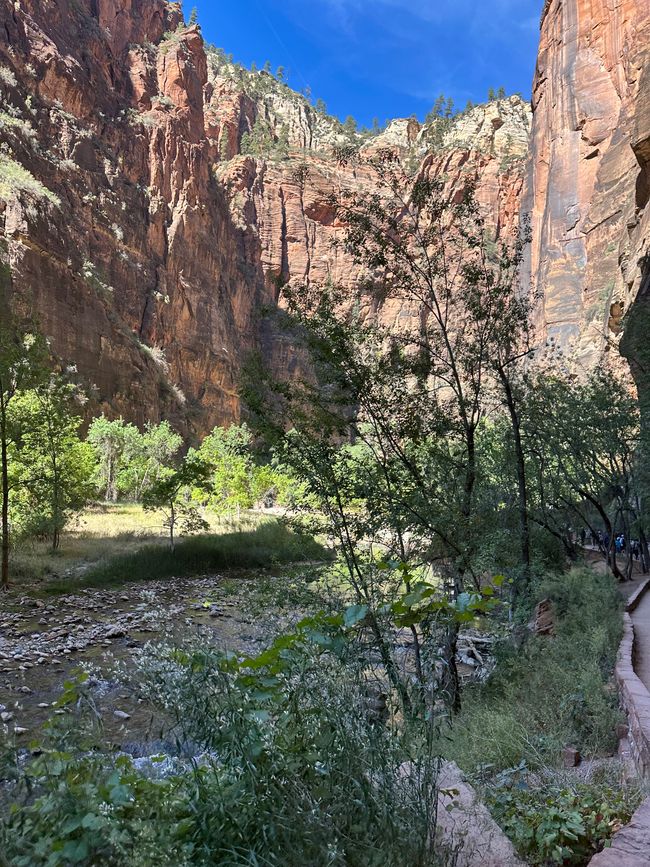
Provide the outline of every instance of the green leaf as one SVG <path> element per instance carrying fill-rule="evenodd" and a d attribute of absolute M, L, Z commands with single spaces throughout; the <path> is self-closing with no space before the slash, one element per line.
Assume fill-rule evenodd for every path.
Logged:
<path fill-rule="evenodd" d="M 368 612 L 368 605 L 357 604 L 347 608 L 344 614 L 344 624 L 346 628 L 351 628 L 363 620 L 366 616 Z"/>

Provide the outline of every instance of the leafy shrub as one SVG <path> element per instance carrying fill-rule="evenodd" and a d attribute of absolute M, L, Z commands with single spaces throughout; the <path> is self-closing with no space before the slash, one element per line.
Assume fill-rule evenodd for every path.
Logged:
<path fill-rule="evenodd" d="M 44 199 L 57 206 L 61 205 L 59 198 L 39 181 L 23 166 L 5 154 L 0 152 L 0 198 L 4 199 L 13 194 L 27 194 L 37 199 Z"/>
<path fill-rule="evenodd" d="M 172 732 L 185 758 L 153 757 L 147 774 L 138 771 L 129 756 L 103 756 L 80 742 L 74 750 L 57 743 L 41 745 L 42 754 L 26 766 L 15 764 L 14 808 L 0 825 L 0 849 L 14 867 L 30 867 L 78 864 L 129 865 L 272 865 L 298 867 L 307 864 L 347 867 L 385 867 L 402 862 L 424 867 L 438 863 L 431 847 L 437 759 L 426 756 L 412 763 L 412 773 L 402 773 L 402 763 L 410 754 L 408 739 L 395 728 L 377 724 L 367 711 L 362 662 L 340 632 L 341 617 L 305 620 L 294 635 L 281 637 L 259 657 L 239 662 L 199 646 L 150 647 L 141 655 L 137 684 L 141 695 L 160 708 L 176 724 Z M 66 703 L 73 709 L 78 701 L 74 684 L 68 684 Z"/>
<path fill-rule="evenodd" d="M 8 87 L 17 87 L 17 80 L 15 75 L 12 70 L 7 67 L 3 65 L 0 65 L 0 83 Z"/>
<path fill-rule="evenodd" d="M 569 786 L 554 785 L 532 790 L 516 788 L 492 791 L 488 804 L 495 818 L 511 839 L 522 857 L 531 865 L 584 865 L 597 852 L 601 850 L 614 833 L 629 821 L 641 800 L 639 790 L 599 785 L 595 783 L 575 783 Z"/>

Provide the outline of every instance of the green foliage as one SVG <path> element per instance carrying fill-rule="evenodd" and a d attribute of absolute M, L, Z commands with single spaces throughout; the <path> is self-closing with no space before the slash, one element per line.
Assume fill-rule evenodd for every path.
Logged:
<path fill-rule="evenodd" d="M 95 481 L 99 492 L 104 495 L 107 501 L 116 501 L 120 495 L 139 501 L 149 488 L 158 481 L 164 470 L 181 449 L 182 439 L 165 420 L 157 425 L 147 423 L 142 434 L 136 426 L 121 419 L 111 420 L 102 415 L 91 422 L 87 439 L 94 449 L 96 457 Z"/>
<path fill-rule="evenodd" d="M 2 537 L 2 561 L 0 579 L 3 589 L 9 585 L 9 572 L 10 530 L 9 513 L 14 492 L 9 475 L 9 451 L 15 444 L 15 430 L 10 423 L 10 415 L 13 403 L 23 390 L 43 384 L 47 377 L 47 367 L 48 353 L 45 341 L 36 334 L 26 332 L 12 316 L 4 290 L 4 285 L 0 281 L 0 512 L 1 516 L 0 533 Z M 0 279 L 6 275 L 0 270 Z"/>
<path fill-rule="evenodd" d="M 87 586 L 108 586 L 137 581 L 147 581 L 170 578 L 181 578 L 214 573 L 230 569 L 262 568 L 287 563 L 328 559 L 329 553 L 311 537 L 292 532 L 276 521 L 263 522 L 256 530 L 216 535 L 207 534 L 179 541 L 175 547 L 174 556 L 170 557 L 168 547 L 161 545 L 148 545 L 131 554 L 115 557 L 89 570 L 82 578 L 82 583 Z"/>
<path fill-rule="evenodd" d="M 15 75 L 11 69 L 3 65 L 0 65 L 0 82 L 4 87 L 13 88 L 17 86 L 17 80 Z"/>
<path fill-rule="evenodd" d="M 147 423 L 142 434 L 131 426 L 125 427 L 125 445 L 122 464 L 118 476 L 118 490 L 137 501 L 141 500 L 146 491 L 157 482 L 181 448 L 183 440 L 171 427 L 166 420 L 157 425 Z"/>
<path fill-rule="evenodd" d="M 602 529 L 612 539 L 617 531 L 636 538 L 644 529 L 640 520 L 637 454 L 640 442 L 638 402 L 630 393 L 626 383 L 605 366 L 581 380 L 558 371 L 539 371 L 529 377 L 521 410 L 524 443 L 528 458 L 530 509 L 537 523 L 561 541 L 569 555 L 575 557 L 576 549 L 572 528 Z M 614 553 L 609 553 L 610 566 L 619 579 L 630 575 L 632 557 L 628 557 L 626 576 L 620 571 Z"/>
<path fill-rule="evenodd" d="M 532 768 L 559 763 L 563 746 L 572 745 L 586 755 L 598 755 L 610 751 L 615 745 L 615 727 L 619 717 L 615 698 L 608 686 L 622 629 L 621 605 L 613 579 L 584 569 L 576 569 L 567 574 L 543 579 L 531 592 L 523 617 L 529 617 L 535 601 L 547 598 L 554 603 L 558 619 L 555 637 L 531 637 L 518 649 L 507 643 L 500 647 L 496 671 L 487 684 L 466 689 L 463 710 L 450 734 L 447 754 L 471 774 L 481 770 L 491 773 L 516 766 L 523 760 Z"/>
<path fill-rule="evenodd" d="M 269 125 L 262 117 L 258 116 L 251 130 L 242 135 L 241 146 L 241 154 L 248 154 L 256 157 L 282 160 L 287 158 L 289 145 L 287 127 L 283 125 L 277 131 L 273 131 Z"/>
<path fill-rule="evenodd" d="M 343 124 L 343 130 L 351 139 L 355 139 L 358 129 L 358 124 L 356 120 L 353 116 L 349 115 L 346 118 Z"/>
<path fill-rule="evenodd" d="M 12 433 L 12 447 L 10 451 L 10 481 L 15 492 L 11 512 L 15 524 L 23 533 L 50 536 L 54 550 L 58 548 L 61 533 L 72 516 L 83 508 L 92 497 L 94 490 L 91 480 L 94 469 L 93 449 L 79 438 L 82 419 L 74 413 L 76 387 L 53 375 L 49 381 L 37 388 L 19 393 L 10 405 L 9 422 Z"/>
<path fill-rule="evenodd" d="M 327 864 L 336 867 L 387 867 L 404 859 L 421 867 L 437 864 L 430 829 L 434 821 L 437 760 L 426 753 L 413 760 L 410 773 L 403 773 L 402 762 L 415 752 L 416 744 L 396 727 L 378 725 L 368 710 L 364 667 L 338 618 L 311 617 L 259 656 L 238 661 L 203 646 L 189 644 L 180 648 L 153 645 L 141 655 L 138 673 L 132 677 L 141 695 L 175 721 L 176 742 L 196 750 L 192 761 L 161 755 L 152 757 L 148 772 L 138 772 L 129 757 L 104 755 L 93 744 L 91 730 L 83 737 L 84 723 L 77 709 L 89 700 L 83 680 L 69 682 L 58 706 L 67 712 L 66 723 L 52 724 L 36 759 L 11 765 L 13 807 L 0 822 L 0 851 L 16 867 L 81 864 L 132 865 L 281 865 Z"/>
<path fill-rule="evenodd" d="M 5 153 L 0 152 L 0 199 L 6 200 L 14 195 L 26 195 L 37 200 L 44 200 L 58 207 L 61 203 L 59 198 L 43 184 L 39 181 L 23 166 Z"/>
<path fill-rule="evenodd" d="M 219 515 L 236 513 L 262 505 L 290 505 L 300 494 L 299 486 L 293 483 L 289 476 L 277 467 L 267 463 L 260 464 L 255 460 L 252 444 L 252 435 L 245 423 L 224 428 L 217 427 L 204 439 L 198 452 L 199 456 L 211 469 L 211 478 L 206 490 L 194 491 L 193 496 Z"/>
<path fill-rule="evenodd" d="M 628 823 L 641 801 L 641 794 L 637 789 L 597 783 L 573 782 L 565 785 L 548 783 L 533 789 L 517 787 L 502 787 L 491 790 L 488 803 L 495 818 L 514 843 L 520 855 L 531 865 L 583 865 L 606 845 L 607 841 L 624 825 Z"/>
<path fill-rule="evenodd" d="M 175 549 L 175 536 L 178 529 L 187 535 L 207 529 L 208 525 L 190 499 L 192 490 L 206 488 L 210 471 L 210 468 L 194 450 L 190 450 L 176 468 L 163 468 L 157 478 L 146 491 L 143 497 L 143 504 L 145 511 L 155 511 L 162 510 L 165 516 L 164 526 L 168 529 L 171 551 Z"/>
<path fill-rule="evenodd" d="M 135 426 L 125 423 L 122 419 L 110 420 L 103 415 L 94 419 L 90 426 L 87 441 L 95 448 L 97 459 L 97 466 L 96 477 L 98 489 L 105 494 L 106 500 L 116 501 L 118 497 L 118 478 L 128 437 L 137 437 L 138 432 Z"/>

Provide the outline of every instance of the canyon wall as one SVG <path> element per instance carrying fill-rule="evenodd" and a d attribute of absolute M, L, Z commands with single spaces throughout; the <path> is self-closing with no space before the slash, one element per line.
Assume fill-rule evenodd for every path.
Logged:
<path fill-rule="evenodd" d="M 252 350 L 261 351 L 267 365 L 287 372 L 301 366 L 292 347 L 269 324 L 264 313 L 277 302 L 282 284 L 335 282 L 355 291 L 362 276 L 336 242 L 344 235 L 330 198 L 342 191 L 373 191 L 373 176 L 363 164 L 337 160 L 337 149 L 351 146 L 364 155 L 386 146 L 398 151 L 413 170 L 442 178 L 450 194 L 472 180 L 487 220 L 496 234 L 513 229 L 523 212 L 531 215 L 533 238 L 523 276 L 541 298 L 537 312 L 540 337 L 550 337 L 587 366 L 622 344 L 635 369 L 644 367 L 646 321 L 650 326 L 650 279 L 646 272 L 650 208 L 650 0 L 546 0 L 531 108 L 518 97 L 495 101 L 455 116 L 421 125 L 414 119 L 395 120 L 379 136 L 352 132 L 267 73 L 242 70 L 220 51 L 205 44 L 198 26 L 185 26 L 179 5 L 159 0 L 0 0 L 0 286 L 20 316 L 33 316 L 62 364 L 75 365 L 91 399 L 90 410 L 121 414 L 139 423 L 168 417 L 191 438 L 217 424 L 241 417 L 237 390 L 242 362 Z M 390 305 L 381 312 L 386 322 L 396 321 L 410 312 Z"/>
<path fill-rule="evenodd" d="M 540 47 L 533 89 L 533 120 L 529 161 L 522 210 L 531 214 L 533 235 L 526 275 L 542 298 L 539 314 L 540 329 L 586 367 L 595 364 L 604 352 L 617 352 L 623 330 L 629 331 L 634 322 L 636 306 L 644 296 L 644 261 L 648 250 L 650 209 L 646 208 L 650 191 L 650 0 L 547 0 L 542 15 Z"/>
<path fill-rule="evenodd" d="M 336 158 L 337 147 L 398 149 L 414 168 L 443 178 L 450 192 L 472 179 L 482 206 L 496 232 L 516 226 L 530 123 L 530 108 L 516 97 L 480 106 L 452 120 L 421 126 L 415 119 L 394 121 L 379 137 L 352 133 L 265 72 L 246 72 L 205 44 L 198 27 L 184 25 L 178 4 L 155 0 L 0 0 L 0 264 L 0 285 L 20 316 L 33 316 L 62 364 L 75 365 L 91 399 L 88 410 L 122 414 L 140 424 L 166 416 L 191 438 L 218 423 L 239 419 L 238 380 L 243 359 L 254 349 L 262 352 L 267 364 L 287 371 L 299 364 L 292 347 L 266 323 L 264 311 L 277 302 L 281 284 L 331 280 L 354 289 L 360 277 L 350 259 L 331 243 L 343 234 L 329 199 L 333 191 L 372 189 L 372 176 L 359 164 L 342 165 Z M 403 314 L 398 308 L 383 311 L 389 321 Z"/>

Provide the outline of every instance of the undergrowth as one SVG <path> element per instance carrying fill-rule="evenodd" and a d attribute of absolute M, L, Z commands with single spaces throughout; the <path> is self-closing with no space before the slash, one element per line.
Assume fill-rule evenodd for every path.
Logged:
<path fill-rule="evenodd" d="M 530 601 L 549 599 L 553 601 L 556 615 L 556 635 L 527 638 L 518 648 L 510 641 L 499 647 L 496 671 L 487 683 L 466 689 L 463 709 L 450 735 L 445 752 L 470 774 L 488 771 L 496 772 L 516 766 L 523 760 L 532 768 L 558 764 L 564 746 L 570 745 L 590 756 L 610 753 L 616 746 L 615 729 L 619 716 L 615 691 L 611 682 L 616 653 L 622 632 L 622 605 L 613 579 L 585 569 L 576 569 L 566 574 L 542 579 L 532 590 Z M 530 606 L 523 614 L 529 618 L 532 613 Z"/>
<path fill-rule="evenodd" d="M 576 773 L 558 771 L 564 746 L 578 749 L 582 755 L 595 759 L 613 754 L 616 747 L 615 727 L 620 718 L 612 675 L 622 631 L 622 603 L 613 578 L 584 569 L 574 569 L 567 574 L 540 578 L 516 613 L 520 624 L 531 619 L 536 601 L 552 600 L 555 623 L 553 636 L 523 636 L 518 647 L 511 641 L 499 647 L 497 669 L 487 684 L 466 690 L 463 709 L 451 733 L 446 750 L 479 785 L 495 819 L 510 837 L 523 859 L 531 865 L 586 865 L 622 825 L 627 823 L 643 797 L 637 785 L 624 786 L 614 773 L 583 779 Z"/>
<path fill-rule="evenodd" d="M 84 702 L 85 685 L 70 681 L 60 705 L 68 710 L 67 723 L 56 716 L 45 741 L 34 748 L 38 755 L 28 763 L 7 761 L 0 777 L 13 778 L 12 807 L 0 823 L 0 851 L 13 867 L 66 867 L 73 864 L 130 867 L 207 865 L 301 867 L 308 864 L 336 867 L 390 867 L 401 862 L 424 867 L 445 863 L 434 850 L 431 832 L 435 819 L 437 759 L 393 725 L 380 725 L 367 710 L 363 663 L 354 659 L 355 649 L 331 626 L 332 618 L 311 618 L 292 636 L 284 636 L 257 658 L 240 661 L 191 644 L 183 647 L 151 646 L 141 653 L 135 684 L 141 695 L 173 719 L 178 756 L 151 756 L 145 768 L 124 754 L 101 754 L 101 731 L 89 731 L 82 739 L 78 708 Z M 403 762 L 417 754 L 405 773 Z"/>
<path fill-rule="evenodd" d="M 558 865 L 582 867 L 599 851 L 603 849 L 614 834 L 629 821 L 642 800 L 643 794 L 639 787 L 634 785 L 622 787 L 619 780 L 610 778 L 605 774 L 586 781 L 566 778 L 553 781 L 539 778 L 534 786 L 521 781 L 518 785 L 497 785 L 487 791 L 488 804 L 494 817 L 512 840 L 519 852 L 529 865 Z"/>

